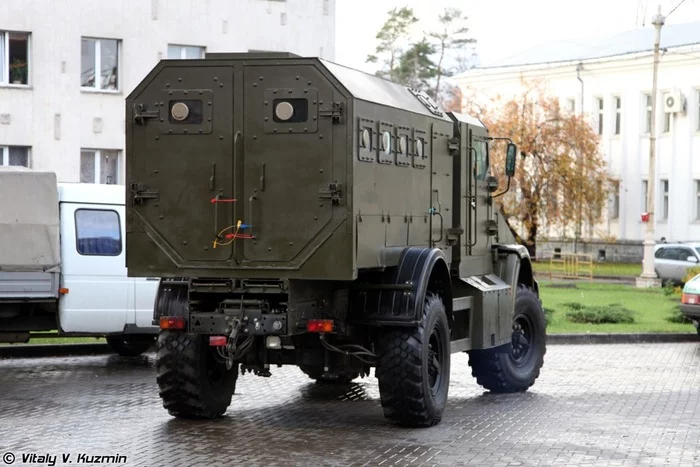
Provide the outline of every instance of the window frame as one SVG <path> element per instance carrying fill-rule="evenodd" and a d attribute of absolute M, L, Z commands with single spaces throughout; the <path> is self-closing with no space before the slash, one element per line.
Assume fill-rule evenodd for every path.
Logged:
<path fill-rule="evenodd" d="M 488 140 L 479 136 L 473 136 L 472 146 L 475 151 L 468 151 L 473 154 L 473 172 L 470 176 L 474 178 L 475 181 L 485 181 L 488 176 L 490 172 L 490 150 Z M 484 158 L 485 165 L 483 173 L 483 178 L 480 178 L 480 174 L 477 172 L 479 152 L 476 148 L 476 143 L 480 144 L 484 148 L 485 154 L 483 154 Z"/>
<path fill-rule="evenodd" d="M 613 185 L 614 189 L 612 195 L 610 213 L 610 220 L 618 220 L 620 216 L 620 187 L 621 185 L 619 180 L 614 180 Z"/>
<path fill-rule="evenodd" d="M 621 135 L 621 96 L 617 95 L 613 96 L 615 107 L 614 105 L 615 118 L 614 135 Z"/>
<path fill-rule="evenodd" d="M 644 131 L 642 133 L 645 135 L 650 135 L 651 131 L 651 125 L 652 103 L 652 98 L 650 92 L 644 92 L 642 105 L 644 109 L 643 120 Z"/>
<path fill-rule="evenodd" d="M 171 60 L 184 60 L 186 59 L 190 60 L 194 58 L 191 58 L 183 57 L 187 48 L 196 48 L 200 49 L 201 53 L 200 57 L 195 58 L 193 59 L 204 59 L 206 52 L 206 46 L 195 45 L 191 44 L 187 44 L 167 43 L 166 56 L 170 59 L 169 55 L 170 47 L 180 47 L 180 58 L 174 58 Z"/>
<path fill-rule="evenodd" d="M 604 131 L 604 99 L 601 97 L 595 97 L 596 104 L 597 122 L 597 135 L 603 135 Z"/>
<path fill-rule="evenodd" d="M 695 213 L 694 220 L 696 221 L 700 221 L 700 179 L 694 179 L 695 191 L 695 198 L 694 196 L 695 204 Z"/>
<path fill-rule="evenodd" d="M 0 145 L 0 166 L 9 167 L 9 148 L 23 148 L 27 150 L 27 166 L 11 166 L 14 167 L 22 167 L 31 168 L 31 146 L 11 145 Z"/>
<path fill-rule="evenodd" d="M 95 86 L 84 86 L 82 83 L 82 71 L 83 67 L 82 56 L 80 62 L 80 79 L 81 77 L 80 88 L 81 92 L 97 93 L 120 94 L 122 91 L 122 39 L 104 37 L 80 36 L 82 50 L 82 40 L 91 40 L 95 41 L 94 60 L 94 68 L 96 71 Z M 101 50 L 100 41 L 115 41 L 117 48 L 116 57 L 117 55 L 117 73 L 116 71 L 117 84 L 116 89 L 107 89 L 101 87 Z M 99 72 L 99 79 L 97 79 L 97 72 Z"/>
<path fill-rule="evenodd" d="M 648 180 L 644 179 L 643 178 L 641 182 L 642 186 L 642 212 L 648 212 Z"/>
<path fill-rule="evenodd" d="M 117 169 L 115 174 L 116 178 L 110 185 L 120 185 L 122 149 L 108 149 L 104 148 L 100 149 L 90 148 L 80 148 L 81 160 L 79 167 L 79 177 L 80 183 L 105 184 L 109 183 L 101 183 L 99 180 L 102 156 L 104 151 L 116 152 L 117 164 L 116 162 Z M 94 160 L 94 177 L 92 182 L 82 182 L 82 152 L 93 152 Z"/>
<path fill-rule="evenodd" d="M 27 88 L 31 87 L 31 74 L 32 68 L 31 57 L 32 47 L 31 49 L 32 35 L 30 31 L 23 31 L 2 29 L 0 32 L 0 39 L 3 43 L 0 45 L 4 48 L 6 57 L 2 59 L 7 61 L 2 66 L 2 75 L 0 75 L 0 87 Z M 10 37 L 9 39 L 10 34 L 22 34 L 27 36 L 27 49 L 26 53 L 27 57 L 27 84 L 22 84 L 12 83 L 10 77 L 9 47 Z"/>
<path fill-rule="evenodd" d="M 75 245 L 76 251 L 80 256 L 95 257 L 119 257 L 124 251 L 124 239 L 122 235 L 122 220 L 119 212 L 114 209 L 80 207 L 74 211 Z M 79 232 L 78 213 L 82 211 L 103 212 L 113 212 L 117 217 L 117 228 L 119 244 L 119 250 L 117 254 L 91 253 L 84 253 L 80 251 L 79 244 L 80 237 Z"/>
<path fill-rule="evenodd" d="M 661 199 L 662 215 L 659 220 L 663 221 L 668 220 L 669 215 L 670 203 L 670 183 L 669 179 L 660 179 L 660 191 Z"/>

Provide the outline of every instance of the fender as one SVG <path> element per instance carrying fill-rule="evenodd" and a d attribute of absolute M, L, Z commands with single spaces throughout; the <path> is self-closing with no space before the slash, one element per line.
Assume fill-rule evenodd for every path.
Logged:
<path fill-rule="evenodd" d="M 183 316 L 186 320 L 188 316 L 188 280 L 184 278 L 161 278 L 154 303 L 153 320 L 153 325 L 159 325 L 159 320 L 161 316 Z"/>
<path fill-rule="evenodd" d="M 523 245 L 515 244 L 500 244 L 495 246 L 496 252 L 495 269 L 497 274 L 505 281 L 510 284 L 513 290 L 517 290 L 518 283 L 521 283 L 530 288 L 539 298 L 539 287 L 537 282 L 534 278 L 534 274 L 531 259 L 527 249 Z M 508 256 L 514 255 L 520 261 L 508 261 L 508 258 L 504 261 L 500 258 L 504 254 Z"/>
<path fill-rule="evenodd" d="M 397 266 L 387 268 L 382 274 L 380 284 L 360 283 L 355 289 L 364 298 L 358 298 L 363 306 L 363 324 L 376 325 L 403 325 L 408 326 L 417 325 L 420 321 L 424 302 L 428 291 L 434 291 L 442 297 L 448 317 L 452 317 L 452 296 L 450 276 L 445 255 L 440 249 L 434 248 L 410 247 L 403 250 Z"/>

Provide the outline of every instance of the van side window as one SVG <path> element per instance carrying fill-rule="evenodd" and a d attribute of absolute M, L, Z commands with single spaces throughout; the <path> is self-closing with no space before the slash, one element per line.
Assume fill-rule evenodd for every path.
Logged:
<path fill-rule="evenodd" d="M 80 209 L 75 211 L 76 234 L 76 247 L 79 254 L 83 255 L 116 256 L 120 255 L 122 251 L 122 242 L 119 216 L 117 212 L 112 210 Z"/>
<path fill-rule="evenodd" d="M 474 169 L 474 175 L 476 180 L 485 180 L 488 173 L 489 165 L 488 148 L 486 142 L 475 140 L 472 145 L 475 151 L 472 151 L 472 161 Z"/>

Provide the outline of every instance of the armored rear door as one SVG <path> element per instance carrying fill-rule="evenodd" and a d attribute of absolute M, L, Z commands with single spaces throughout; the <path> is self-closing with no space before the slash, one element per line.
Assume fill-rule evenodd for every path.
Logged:
<path fill-rule="evenodd" d="M 246 205 L 237 207 L 244 217 L 234 219 L 247 227 L 235 250 L 236 257 L 244 264 L 262 263 L 266 266 L 297 269 L 326 241 L 343 218 L 346 201 L 345 173 L 344 144 L 341 110 L 342 95 L 316 66 L 309 64 L 291 64 L 287 67 L 256 65 L 245 66 L 244 77 L 244 156 L 242 161 L 237 161 L 238 185 L 243 187 L 242 200 Z"/>
<path fill-rule="evenodd" d="M 233 162 L 236 136 L 234 132 L 234 68 L 229 66 L 216 66 L 192 60 L 170 63 L 162 68 L 133 100 L 131 112 L 134 121 L 130 144 L 141 154 L 148 154 L 147 158 L 132 157 L 127 154 L 129 174 L 127 196 L 132 197 L 134 222 L 141 225 L 147 235 L 164 250 L 176 264 L 183 265 L 195 262 L 228 260 L 231 256 L 231 243 L 226 237 L 233 222 L 234 190 Z M 130 267 L 139 262 L 137 252 L 129 257 Z"/>

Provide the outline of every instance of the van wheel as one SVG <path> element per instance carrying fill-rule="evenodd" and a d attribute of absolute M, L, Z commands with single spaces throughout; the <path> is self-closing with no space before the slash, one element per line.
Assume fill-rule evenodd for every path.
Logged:
<path fill-rule="evenodd" d="M 509 393 L 525 391 L 534 384 L 540 373 L 546 351 L 546 319 L 540 301 L 532 290 L 519 283 L 513 316 L 511 341 L 507 352 L 494 352 L 490 350 L 478 350 L 469 352 L 469 365 L 472 369 L 472 374 L 477 380 L 478 384 L 495 393 Z"/>
<path fill-rule="evenodd" d="M 429 294 L 424 303 L 423 314 L 420 324 L 414 329 L 391 329 L 379 337 L 379 361 L 375 372 L 379 382 L 380 397 L 385 417 L 397 424 L 412 427 L 424 427 L 436 425 L 441 421 L 447 400 L 450 377 L 450 351 L 449 328 L 444 304 L 437 294 Z"/>
<path fill-rule="evenodd" d="M 196 335 L 180 331 L 161 331 L 158 337 L 156 362 L 157 382 L 164 407 L 172 416 L 189 419 L 212 419 L 223 415 L 230 404 L 235 390 L 238 374 L 238 364 L 234 364 L 230 370 L 226 370 L 226 364 L 217 357 L 216 348 L 209 346 L 208 335 Z"/>
<path fill-rule="evenodd" d="M 156 335 L 144 334 L 138 334 L 134 335 L 115 335 L 106 337 L 107 342 L 114 352 L 121 356 L 128 357 L 132 357 L 137 356 L 149 350 L 156 341 L 157 337 Z"/>

